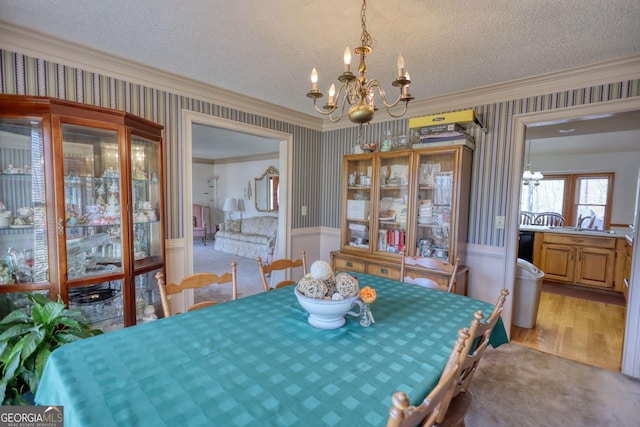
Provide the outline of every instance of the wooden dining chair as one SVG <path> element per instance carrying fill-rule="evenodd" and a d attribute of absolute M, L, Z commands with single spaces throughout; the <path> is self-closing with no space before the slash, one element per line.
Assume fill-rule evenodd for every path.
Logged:
<path fill-rule="evenodd" d="M 536 215 L 534 213 L 526 211 L 520 211 L 520 225 L 531 225 L 534 223 Z"/>
<path fill-rule="evenodd" d="M 261 257 L 256 258 L 264 290 L 266 291 L 290 285 L 295 284 L 296 280 L 284 280 L 279 282 L 272 287 L 269 286 L 268 278 L 267 277 L 271 275 L 273 271 L 292 271 L 297 268 L 302 267 L 303 271 L 303 276 L 307 274 L 306 258 L 306 254 L 305 250 L 301 250 L 301 258 L 293 260 L 284 258 L 275 260 L 268 264 L 263 264 Z"/>
<path fill-rule="evenodd" d="M 576 224 L 578 228 L 584 228 L 591 229 L 593 228 L 596 217 L 595 215 L 591 216 L 579 216 Z"/>
<path fill-rule="evenodd" d="M 442 410 L 436 418 L 436 425 L 440 427 L 464 426 L 464 419 L 472 400 L 472 394 L 469 390 L 469 386 L 485 350 L 489 344 L 491 334 L 503 311 L 506 298 L 509 294 L 508 289 L 502 289 L 500 295 L 492 313 L 487 321 L 482 321 L 485 317 L 481 310 L 476 311 L 470 327 L 466 328 L 468 332 L 468 337 L 465 342 L 459 366 L 456 384 L 444 398 Z"/>
<path fill-rule="evenodd" d="M 231 272 L 226 272 L 222 275 L 218 275 L 213 273 L 195 273 L 184 278 L 178 283 L 173 283 L 165 284 L 164 273 L 157 273 L 156 278 L 158 283 L 161 299 L 163 309 L 164 317 L 171 317 L 171 311 L 170 301 L 172 296 L 181 293 L 187 289 L 196 289 L 211 285 L 221 285 L 231 283 L 232 289 L 232 295 L 231 300 L 237 300 L 237 261 L 231 261 Z M 191 311 L 220 303 L 225 301 L 218 301 L 212 300 L 210 301 L 203 301 L 195 304 L 187 308 L 187 311 Z"/>
<path fill-rule="evenodd" d="M 561 214 L 554 212 L 543 212 L 538 214 L 537 214 L 534 221 L 534 225 L 554 226 L 559 227 L 564 226 L 566 222 L 564 218 Z"/>
<path fill-rule="evenodd" d="M 425 287 L 446 291 L 450 293 L 455 292 L 455 288 L 457 280 L 457 272 L 460 259 L 456 258 L 454 264 L 436 258 L 428 257 L 418 257 L 406 256 L 403 251 L 401 262 L 401 272 L 400 276 L 402 282 L 414 284 Z M 429 270 L 434 270 L 440 273 L 445 273 L 451 277 L 446 287 L 441 285 L 436 281 L 425 277 L 419 272 L 408 269 L 405 266 L 413 266 Z"/>
<path fill-rule="evenodd" d="M 455 342 L 446 365 L 438 383 L 423 401 L 417 406 L 412 406 L 406 394 L 400 390 L 392 395 L 392 405 L 389 411 L 389 417 L 387 423 L 387 427 L 405 427 L 426 426 L 432 426 L 436 419 L 443 409 L 446 410 L 442 405 L 445 398 L 451 391 L 455 387 L 459 373 L 459 365 L 463 356 L 462 352 L 469 335 L 468 328 L 459 330 L 457 339 Z"/>

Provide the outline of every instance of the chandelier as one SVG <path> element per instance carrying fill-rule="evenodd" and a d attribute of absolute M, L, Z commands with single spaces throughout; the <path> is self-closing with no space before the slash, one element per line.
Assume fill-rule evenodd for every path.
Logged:
<path fill-rule="evenodd" d="M 319 113 L 327 116 L 331 122 L 338 122 L 344 115 L 347 104 L 349 105 L 348 116 L 352 122 L 362 124 L 369 123 L 378 109 L 375 103 L 375 89 L 377 89 L 382 103 L 390 116 L 397 118 L 403 116 L 407 110 L 408 102 L 414 98 L 409 94 L 410 77 L 404 68 L 404 58 L 400 53 L 397 60 L 398 75 L 391 85 L 399 88 L 400 92 L 398 99 L 394 103 L 389 103 L 382 85 L 375 79 L 368 79 L 366 75 L 367 69 L 365 61 L 365 57 L 372 52 L 372 38 L 366 27 L 366 0 L 363 0 L 361 11 L 361 24 L 362 28 L 361 45 L 353 50 L 360 58 L 360 63 L 358 67 L 358 77 L 350 71 L 351 57 L 351 52 L 347 46 L 344 52 L 344 72 L 337 78 L 341 83 L 336 94 L 334 83 L 330 86 L 328 101 L 320 110 L 316 101 L 324 95 L 318 89 L 318 74 L 314 67 L 311 74 L 312 90 L 307 93 L 307 97 L 312 98 L 314 107 Z M 399 113 L 395 113 L 390 110 L 402 102 L 404 103 L 404 107 Z M 333 115 L 334 111 L 340 114 Z"/>
<path fill-rule="evenodd" d="M 534 172 L 531 171 L 530 161 L 530 157 L 531 141 L 528 142 L 529 145 L 528 149 L 527 162 L 524 170 L 522 179 L 524 185 L 529 185 L 531 182 L 534 186 L 538 186 L 540 183 L 539 181 L 543 179 L 544 177 L 542 173 L 538 171 Z"/>

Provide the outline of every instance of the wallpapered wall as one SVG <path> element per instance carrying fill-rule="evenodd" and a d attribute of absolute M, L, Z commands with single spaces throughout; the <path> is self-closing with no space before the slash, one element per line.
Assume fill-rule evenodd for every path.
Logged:
<path fill-rule="evenodd" d="M 321 180 L 319 180 L 321 132 L 284 122 L 143 86 L 98 74 L 0 49 L 0 93 L 52 97 L 125 111 L 160 124 L 164 125 L 165 204 L 172 209 L 166 209 L 168 238 L 182 238 L 182 199 L 183 177 L 180 171 L 184 151 L 182 137 L 182 108 L 210 115 L 282 132 L 293 135 L 292 157 L 293 161 L 292 182 L 292 198 L 294 207 L 300 207 L 299 199 L 309 205 L 308 216 L 302 217 L 295 209 L 292 218 L 292 228 L 320 226 L 320 211 L 318 207 L 321 196 Z M 314 177 L 314 180 L 303 180 L 300 176 Z M 309 162 L 305 159 L 315 159 Z"/>
<path fill-rule="evenodd" d="M 293 134 L 292 207 L 292 229 L 321 226 L 339 228 L 341 167 L 343 154 L 351 153 L 358 136 L 358 127 L 322 132 L 201 101 L 123 81 L 110 77 L 2 50 L 0 57 L 0 93 L 48 96 L 123 110 L 164 125 L 166 186 L 166 204 L 181 208 L 168 210 L 168 238 L 181 237 L 182 214 L 180 189 L 183 185 L 179 170 L 183 154 L 181 112 L 182 108 L 287 133 Z M 497 215 L 505 215 L 507 196 L 511 186 L 520 184 L 507 182 L 511 162 L 509 145 L 511 141 L 511 121 L 514 114 L 542 111 L 631 97 L 640 96 L 640 80 L 632 80 L 511 100 L 493 104 L 469 105 L 480 116 L 488 131 L 485 135 L 478 126 L 471 126 L 469 130 L 476 142 L 473 164 L 468 243 L 504 247 L 504 231 L 493 228 L 493 218 Z M 364 139 L 380 139 L 390 128 L 393 133 L 406 132 L 407 119 L 400 119 L 364 126 Z M 303 205 L 308 206 L 308 216 L 301 216 L 298 208 Z"/>
<path fill-rule="evenodd" d="M 640 96 L 640 80 L 632 80 L 556 93 L 547 94 L 485 105 L 470 105 L 463 109 L 473 109 L 488 130 L 485 134 L 479 126 L 471 125 L 467 130 L 475 138 L 476 148 L 474 152 L 470 201 L 468 243 L 493 246 L 504 246 L 505 231 L 494 228 L 493 224 L 495 215 L 506 215 L 507 196 L 512 185 L 520 185 L 519 181 L 514 183 L 507 182 L 511 166 L 510 149 L 512 134 L 512 115 L 550 110 L 630 97 Z M 351 152 L 358 135 L 355 129 L 343 129 L 323 133 L 323 154 L 326 161 L 323 172 L 326 188 L 340 188 L 340 175 L 332 172 L 341 169 L 341 156 Z M 334 213 L 339 211 L 340 193 L 324 191 L 322 223 L 329 227 L 340 227 L 339 219 Z M 383 136 L 388 128 L 395 132 L 406 132 L 407 120 L 403 119 L 369 125 L 364 138 L 378 139 Z"/>

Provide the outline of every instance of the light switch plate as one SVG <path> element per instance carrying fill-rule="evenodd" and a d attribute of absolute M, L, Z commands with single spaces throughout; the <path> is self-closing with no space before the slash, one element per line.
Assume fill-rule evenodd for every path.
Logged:
<path fill-rule="evenodd" d="M 503 216 L 496 216 L 495 219 L 495 228 L 498 229 L 504 229 L 505 227 L 505 217 Z"/>

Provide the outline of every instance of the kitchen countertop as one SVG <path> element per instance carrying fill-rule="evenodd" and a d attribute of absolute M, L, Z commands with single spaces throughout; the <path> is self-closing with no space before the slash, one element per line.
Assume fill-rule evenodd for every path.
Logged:
<path fill-rule="evenodd" d="M 535 225 L 521 225 L 519 227 L 520 231 L 529 231 L 549 233 L 567 234 L 584 235 L 602 237 L 626 238 L 626 235 L 631 233 L 631 227 L 613 227 L 605 231 L 580 228 L 572 226 L 559 227 Z"/>

